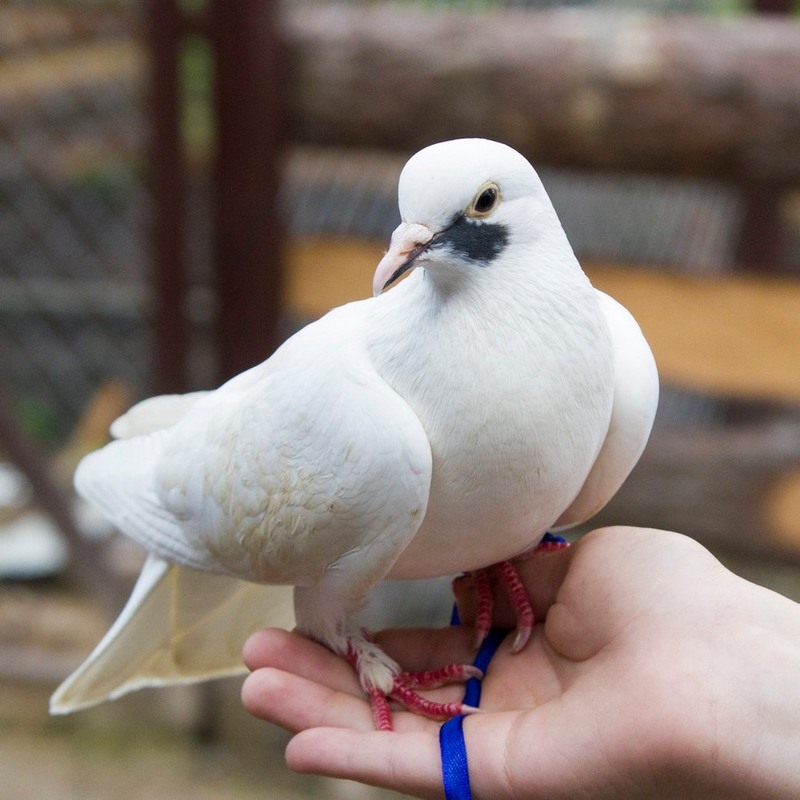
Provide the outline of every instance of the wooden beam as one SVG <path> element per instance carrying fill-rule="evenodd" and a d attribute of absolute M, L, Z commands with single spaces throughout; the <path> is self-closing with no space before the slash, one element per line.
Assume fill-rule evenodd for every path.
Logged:
<path fill-rule="evenodd" d="M 655 526 L 687 533 L 715 549 L 724 549 L 762 558 L 781 556 L 800 563 L 800 479 L 800 427 L 796 424 L 763 422 L 753 425 L 681 430 L 656 428 L 641 460 L 612 501 L 589 523 L 589 527 L 612 524 Z"/>
<path fill-rule="evenodd" d="M 286 9 L 285 24 L 294 69 L 289 86 L 293 136 L 300 141 L 410 151 L 439 140 L 463 136 L 485 136 L 507 142 L 539 164 L 705 176 L 746 183 L 788 186 L 800 182 L 800 20 L 773 16 L 718 18 L 611 13 L 603 9 L 436 11 L 406 5 L 299 4 Z"/>
<path fill-rule="evenodd" d="M 654 351 L 663 380 L 676 387 L 734 399 L 792 403 L 800 402 L 800 282 L 786 278 L 746 275 L 724 276 L 712 278 L 673 274 L 668 271 L 614 266 L 590 266 L 587 272 L 595 285 L 620 301 L 635 315 Z"/>

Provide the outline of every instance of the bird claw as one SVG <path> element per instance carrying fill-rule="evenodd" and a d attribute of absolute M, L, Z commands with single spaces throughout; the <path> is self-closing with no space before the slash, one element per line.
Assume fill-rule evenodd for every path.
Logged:
<path fill-rule="evenodd" d="M 479 649 L 490 632 L 492 624 L 493 601 L 491 583 L 491 568 L 479 570 L 473 573 L 473 584 L 477 601 L 477 608 L 475 624 L 475 650 Z"/>
<path fill-rule="evenodd" d="M 513 653 L 519 652 L 526 644 L 530 636 L 535 619 L 533 611 L 527 591 L 514 564 L 510 560 L 497 563 L 494 568 L 507 592 L 515 609 L 517 618 L 516 635 L 512 648 Z"/>
<path fill-rule="evenodd" d="M 476 666 L 464 664 L 449 664 L 437 670 L 421 672 L 403 672 L 395 677 L 395 685 L 399 681 L 405 686 L 412 689 L 435 689 L 448 684 L 463 682 L 473 678 L 480 680 L 483 676 L 483 672 Z"/>
<path fill-rule="evenodd" d="M 368 635 L 364 634 L 360 639 L 362 646 L 358 646 L 355 639 L 350 641 L 344 656 L 356 672 L 369 698 L 377 730 L 393 731 L 391 708 L 389 704 L 390 699 L 396 700 L 408 710 L 435 720 L 443 720 L 457 715 L 475 713 L 478 709 L 463 703 L 441 703 L 430 700 L 421 696 L 417 691 L 436 689 L 452 683 L 463 683 L 471 679 L 481 679 L 484 673 L 476 666 L 464 664 L 450 664 L 435 670 L 416 672 L 395 672 L 391 677 L 392 685 L 388 692 L 378 689 L 370 679 L 365 677 L 364 649 L 363 644 L 369 641 Z"/>
<path fill-rule="evenodd" d="M 407 710 L 435 720 L 443 720 L 459 715 L 477 713 L 479 709 L 463 703 L 443 703 L 432 701 L 421 696 L 416 690 L 422 688 L 436 688 L 446 683 L 473 678 L 481 678 L 483 674 L 479 669 L 466 665 L 450 665 L 447 670 L 463 672 L 464 677 L 425 685 L 420 682 L 420 673 L 399 673 L 395 677 L 392 689 L 388 696 L 376 688 L 370 689 L 368 693 L 374 721 L 377 729 L 383 731 L 393 731 L 392 713 L 389 704 L 389 699 L 395 700 L 404 706 Z"/>
<path fill-rule="evenodd" d="M 437 720 L 443 720 L 457 715 L 477 713 L 480 709 L 461 703 L 439 703 L 420 696 L 418 690 L 433 689 L 452 683 L 465 682 L 473 678 L 481 679 L 484 673 L 473 665 L 451 664 L 436 670 L 421 672 L 401 672 L 394 674 L 392 688 L 387 693 L 373 686 L 366 689 L 377 730 L 393 731 L 390 699 L 397 701 L 409 711 Z M 477 604 L 475 646 L 477 650 L 491 631 L 493 610 L 492 577 L 496 576 L 509 595 L 517 615 L 516 635 L 511 647 L 511 653 L 519 653 L 529 641 L 535 620 L 528 594 L 513 561 L 502 561 L 488 568 L 477 570 L 469 574 L 477 596 Z M 539 545 L 520 557 L 526 559 L 541 553 L 556 551 L 569 545 L 559 537 L 547 536 Z M 361 678 L 362 668 L 352 641 L 346 657 Z M 369 634 L 362 633 L 362 641 L 372 643 Z M 361 682 L 368 687 L 369 682 Z"/>
<path fill-rule="evenodd" d="M 494 574 L 507 591 L 516 612 L 517 619 L 516 634 L 512 647 L 512 652 L 519 652 L 529 640 L 534 622 L 534 614 L 525 588 L 512 561 L 504 561 L 471 573 L 477 601 L 475 646 L 478 650 L 492 629 L 493 602 L 491 579 Z"/>
<path fill-rule="evenodd" d="M 434 682 L 429 685 L 420 685 L 420 677 L 418 673 L 401 673 L 396 676 L 392 690 L 389 696 L 403 705 L 407 710 L 435 720 L 445 720 L 458 715 L 476 713 L 479 709 L 460 702 L 443 703 L 432 701 L 421 696 L 415 689 L 420 688 L 438 688 L 443 682 Z M 449 665 L 455 670 L 463 673 L 464 678 L 454 678 L 445 682 L 449 683 L 456 682 L 474 677 L 479 679 L 484 675 L 479 669 L 465 665 Z M 381 728 L 377 716 L 376 722 L 382 730 L 390 730 L 393 728 Z M 373 714 L 375 717 L 375 708 L 373 704 Z"/>

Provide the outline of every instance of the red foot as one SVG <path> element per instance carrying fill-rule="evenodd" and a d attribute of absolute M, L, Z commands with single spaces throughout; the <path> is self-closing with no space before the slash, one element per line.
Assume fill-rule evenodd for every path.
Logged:
<path fill-rule="evenodd" d="M 401 672 L 394 677 L 393 687 L 388 696 L 374 688 L 367 691 L 371 706 L 374 721 L 378 730 L 393 731 L 392 714 L 389 704 L 390 698 L 399 702 L 410 711 L 437 720 L 442 720 L 462 714 L 475 713 L 478 709 L 462 703 L 437 703 L 421 696 L 417 690 L 435 689 L 450 683 L 462 683 L 472 678 L 482 679 L 483 674 L 480 669 L 471 665 L 451 664 L 436 670 L 421 672 Z M 356 653 L 352 650 L 345 655 L 347 660 L 358 674 Z"/>
<path fill-rule="evenodd" d="M 426 699 L 417 693 L 416 688 L 435 688 L 446 683 L 465 681 L 471 677 L 482 678 L 483 674 L 478 668 L 454 665 L 458 671 L 463 672 L 463 677 L 444 681 L 435 681 L 427 685 L 420 683 L 420 675 L 416 673 L 402 673 L 396 676 L 390 697 L 398 701 L 409 710 L 432 719 L 443 720 L 459 715 L 473 713 L 479 710 L 460 702 L 452 703 L 439 703 Z"/>
<path fill-rule="evenodd" d="M 378 689 L 373 689 L 368 692 L 374 721 L 377 729 L 383 731 L 392 731 L 393 729 L 391 712 L 387 698 Z"/>
<path fill-rule="evenodd" d="M 459 702 L 455 703 L 440 703 L 429 700 L 421 696 L 416 690 L 421 689 L 434 689 L 450 683 L 464 682 L 472 678 L 483 678 L 483 672 L 475 666 L 452 664 L 438 670 L 414 673 L 404 672 L 395 676 L 392 690 L 389 697 L 398 701 L 408 710 L 435 720 L 442 720 L 462 714 L 475 713 L 478 709 Z M 379 730 L 392 730 L 391 713 L 388 706 L 387 698 L 373 690 L 370 695 L 375 723 Z"/>
<path fill-rule="evenodd" d="M 480 669 L 471 665 L 459 664 L 450 664 L 436 670 L 421 672 L 404 672 L 397 676 L 395 683 L 399 680 L 407 687 L 413 689 L 434 689 L 452 683 L 464 682 L 472 678 L 482 679 L 483 674 Z"/>

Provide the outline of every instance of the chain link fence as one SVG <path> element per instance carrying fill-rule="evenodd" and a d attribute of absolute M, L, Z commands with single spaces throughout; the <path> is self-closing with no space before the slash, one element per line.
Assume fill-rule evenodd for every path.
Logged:
<path fill-rule="evenodd" d="M 137 384 L 147 371 L 144 322 L 147 194 L 143 183 L 145 128 L 143 113 L 144 58 L 136 37 L 139 26 L 139 8 L 123 2 L 49 3 L 18 2 L 0 7 L 0 377 L 18 404 L 25 425 L 46 438 L 61 436 L 101 379 L 110 370 Z"/>

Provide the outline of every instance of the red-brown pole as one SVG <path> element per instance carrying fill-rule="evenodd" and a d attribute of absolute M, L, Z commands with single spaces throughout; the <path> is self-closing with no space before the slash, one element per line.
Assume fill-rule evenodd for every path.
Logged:
<path fill-rule="evenodd" d="M 736 264 L 743 267 L 763 271 L 782 271 L 785 253 L 785 241 L 786 233 L 780 210 L 781 192 L 777 187 L 768 185 L 746 185 L 741 187 L 743 203 L 743 213 L 735 255 Z M 752 10 L 759 14 L 789 15 L 792 11 L 795 0 L 752 0 L 751 5 Z"/>
<path fill-rule="evenodd" d="M 229 377 L 267 358 L 279 342 L 278 327 L 282 288 L 281 251 L 282 247 L 281 222 L 277 201 L 279 186 L 279 162 L 284 136 L 284 107 L 281 96 L 284 67 L 276 17 L 277 3 L 264 0 L 211 0 L 208 28 L 215 60 L 216 156 L 213 179 L 214 227 L 214 266 L 218 301 L 217 340 L 221 380 Z"/>
<path fill-rule="evenodd" d="M 150 116 L 152 125 L 150 151 L 150 183 L 152 195 L 152 218 L 151 222 L 155 315 L 154 390 L 160 393 L 181 392 L 189 388 L 186 368 L 189 338 L 189 323 L 185 313 L 187 284 L 185 256 L 186 214 L 186 167 L 181 128 L 181 110 L 180 51 L 183 28 L 182 14 L 175 0 L 148 0 L 148 36 L 150 48 Z"/>

